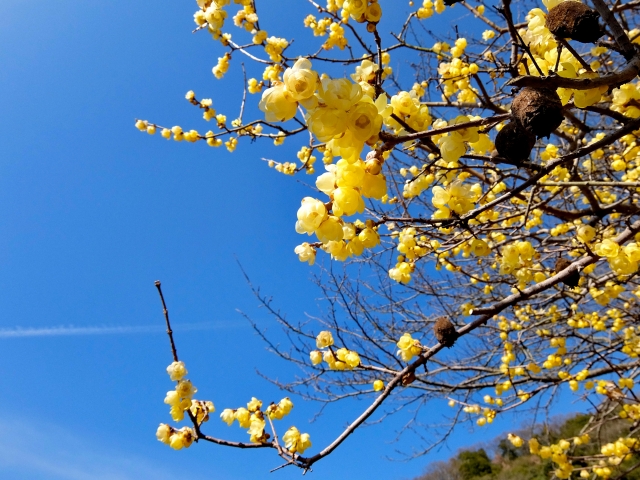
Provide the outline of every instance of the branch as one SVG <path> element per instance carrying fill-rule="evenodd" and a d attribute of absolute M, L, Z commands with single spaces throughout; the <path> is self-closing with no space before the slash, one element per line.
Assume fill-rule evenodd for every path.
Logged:
<path fill-rule="evenodd" d="M 173 333 L 170 324 L 169 316 L 168 312 L 162 291 L 161 287 L 161 283 L 158 279 L 156 282 L 155 280 L 155 285 L 158 291 L 162 304 L 163 308 L 163 312 L 166 323 L 167 329 L 167 333 L 169 337 L 170 342 L 172 351 L 172 355 L 175 362 L 178 362 L 178 356 L 173 337 Z"/>
<path fill-rule="evenodd" d="M 568 88 L 576 90 L 586 90 L 606 86 L 611 88 L 617 87 L 634 79 L 640 72 L 640 56 L 635 56 L 621 72 L 608 74 L 597 78 L 586 78 L 580 79 L 564 78 L 554 74 L 546 76 L 533 76 L 527 75 L 514 78 L 507 82 L 505 86 L 522 87 L 547 88 Z"/>

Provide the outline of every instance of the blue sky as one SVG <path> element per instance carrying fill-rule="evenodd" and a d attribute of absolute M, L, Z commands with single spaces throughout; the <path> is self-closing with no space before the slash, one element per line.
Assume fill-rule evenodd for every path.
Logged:
<path fill-rule="evenodd" d="M 217 110 L 234 119 L 242 95 L 236 84 L 241 77 L 238 55 L 226 80 L 218 83 L 210 72 L 221 50 L 206 34 L 192 35 L 195 2 L 63 1 L 34 4 L 20 0 L 5 0 L 0 5 L 0 232 L 0 358 L 4 382 L 0 399 L 0 471 L 4 479 L 70 479 L 207 478 L 226 479 L 263 478 L 280 460 L 271 452 L 243 452 L 203 444 L 178 453 L 154 440 L 157 423 L 170 421 L 163 394 L 173 387 L 164 370 L 171 358 L 153 280 L 161 279 L 175 328 L 179 351 L 202 398 L 213 400 L 218 410 L 244 405 L 254 395 L 267 402 L 284 396 L 256 373 L 257 369 L 279 379 L 291 378 L 296 371 L 270 354 L 236 310 L 247 311 L 263 328 L 278 330 L 250 293 L 236 262 L 240 262 L 252 279 L 293 319 L 317 312 L 319 293 L 310 282 L 311 269 L 298 261 L 292 250 L 301 240 L 293 228 L 299 200 L 310 192 L 302 183 L 268 169 L 259 157 L 293 160 L 298 143 L 277 149 L 269 143 L 241 143 L 236 152 L 148 137 L 133 128 L 134 117 L 207 131 L 198 111 L 183 99 L 191 88 L 201 97 L 212 97 Z M 418 475 L 429 461 L 450 456 L 448 448 L 407 464 L 384 459 L 412 445 L 391 443 L 404 420 L 400 418 L 361 430 L 315 468 L 314 476 L 403 479 Z M 320 407 L 293 397 L 295 408 L 288 420 L 311 434 L 315 452 L 325 445 L 365 406 L 364 401 L 330 407 L 316 423 L 307 422 Z M 302 53 L 312 35 L 301 35 L 303 15 L 313 12 L 305 1 L 278 2 L 291 18 L 291 30 Z M 245 439 L 245 432 L 224 426 L 215 415 L 208 430 L 214 435 Z M 262 27 L 275 34 L 283 9 L 264 10 L 261 16 Z M 462 428 L 454 438 L 453 449 L 483 438 Z M 300 472 L 286 469 L 271 475 L 275 478 L 299 478 Z M 482 432 L 492 438 L 502 430 L 499 425 Z"/>

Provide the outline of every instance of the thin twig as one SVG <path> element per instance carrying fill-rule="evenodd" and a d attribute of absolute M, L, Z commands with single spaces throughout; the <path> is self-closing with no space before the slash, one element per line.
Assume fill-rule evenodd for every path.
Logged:
<path fill-rule="evenodd" d="M 172 351 L 172 355 L 175 362 L 178 362 L 178 357 L 176 348 L 170 323 L 168 309 L 167 309 L 165 301 L 161 287 L 161 282 L 158 280 L 154 282 L 157 289 L 162 303 L 163 309 L 163 313 L 165 318 L 167 329 L 167 333 L 169 337 L 170 342 Z"/>

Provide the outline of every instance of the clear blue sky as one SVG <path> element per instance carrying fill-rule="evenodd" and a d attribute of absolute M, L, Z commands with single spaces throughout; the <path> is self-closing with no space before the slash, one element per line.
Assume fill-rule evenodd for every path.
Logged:
<path fill-rule="evenodd" d="M 241 406 L 254 395 L 268 402 L 284 396 L 256 374 L 256 369 L 286 380 L 296 371 L 272 356 L 235 309 L 247 311 L 265 328 L 277 330 L 248 290 L 235 259 L 242 263 L 251 277 L 293 319 L 317 311 L 318 295 L 311 282 L 309 266 L 299 263 L 292 250 L 301 241 L 293 228 L 299 200 L 310 192 L 305 186 L 268 168 L 259 158 L 293 159 L 297 143 L 278 149 L 267 142 L 252 145 L 242 141 L 235 155 L 205 145 L 170 142 L 141 133 L 133 128 L 134 117 L 206 131 L 207 125 L 183 97 L 191 88 L 201 97 L 212 97 L 217 110 L 232 119 L 237 114 L 241 91 L 233 86 L 241 76 L 237 54 L 228 78 L 218 83 L 210 72 L 221 50 L 206 34 L 192 35 L 194 2 L 68 0 L 35 4 L 21 0 L 0 1 L 0 332 L 0 356 L 3 378 L 0 400 L 0 476 L 4 479 L 79 479 L 204 478 L 227 479 L 264 478 L 280 461 L 272 452 L 245 452 L 202 444 L 176 453 L 154 439 L 157 423 L 170 421 L 163 397 L 172 386 L 164 370 L 171 357 L 166 337 L 161 331 L 162 314 L 153 281 L 161 278 L 174 323 L 179 351 L 200 391 L 197 398 L 212 399 L 218 409 Z M 448 457 L 452 451 L 445 449 L 407 464 L 383 459 L 412 445 L 391 443 L 404 418 L 359 431 L 330 457 L 315 466 L 314 478 L 412 478 L 431 460 Z M 293 397 L 295 408 L 287 421 L 312 434 L 313 452 L 325 446 L 365 405 L 363 401 L 331 407 L 315 424 L 307 421 L 320 407 Z M 261 14 L 262 27 L 275 34 L 285 11 L 301 53 L 312 35 L 300 36 L 303 15 L 312 12 L 306 1 L 292 0 Z M 9 336 L 13 328 L 45 329 L 74 326 L 78 335 L 63 335 Z M 213 434 L 244 440 L 247 435 L 236 427 L 227 428 L 215 414 L 207 430 Z M 453 448 L 482 439 L 463 427 L 453 439 Z M 300 472 L 284 469 L 270 478 L 299 478 Z M 189 331 L 181 326 L 204 323 L 210 328 Z M 499 425 L 481 432 L 492 438 L 502 430 Z M 99 336 L 82 329 L 103 328 Z"/>

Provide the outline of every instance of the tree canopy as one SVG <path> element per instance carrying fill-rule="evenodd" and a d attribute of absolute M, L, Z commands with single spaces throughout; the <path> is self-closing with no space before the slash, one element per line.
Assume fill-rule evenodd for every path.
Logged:
<path fill-rule="evenodd" d="M 241 141 L 298 142 L 297 160 L 266 160 L 266 165 L 285 175 L 310 175 L 316 186 L 301 201 L 293 226 L 304 240 L 293 251 L 312 267 L 318 255 L 326 257 L 315 270 L 327 307 L 317 318 L 292 322 L 255 288 L 257 297 L 283 327 L 290 344 L 277 344 L 255 327 L 275 353 L 298 365 L 304 375 L 289 382 L 273 380 L 286 391 L 323 402 L 365 397 L 370 403 L 328 446 L 312 445 L 311 435 L 293 426 L 283 432 L 275 426 L 294 407 L 290 397 L 268 404 L 254 397 L 246 406 L 223 408 L 221 420 L 248 430 L 248 441 L 225 440 L 204 433 L 214 403 L 194 399 L 196 391 L 175 348 L 166 307 L 163 303 L 174 358 L 167 370 L 176 387 L 165 398 L 175 423 L 189 417 L 192 427 L 159 426 L 158 439 L 178 450 L 200 440 L 238 448 L 272 448 L 286 463 L 306 470 L 331 453 L 383 405 L 391 411 L 412 407 L 417 413 L 405 430 L 418 438 L 415 455 L 423 455 L 467 421 L 481 427 L 514 410 L 528 414 L 551 408 L 554 398 L 576 396 L 593 406 L 580 430 L 555 439 L 528 438 L 529 453 L 550 461 L 556 478 L 623 478 L 640 465 L 635 460 L 640 403 L 633 392 L 639 354 L 640 170 L 640 92 L 636 78 L 640 69 L 640 31 L 636 27 L 640 2 L 593 0 L 591 6 L 573 1 L 423 1 L 403 20 L 392 14 L 394 3 L 374 0 L 329 0 L 323 5 L 309 0 L 309 16 L 299 19 L 314 39 L 296 43 L 288 35 L 288 19 L 277 25 L 260 25 L 258 12 L 270 2 L 243 0 L 197 0 L 195 34 L 210 35 L 221 53 L 211 73 L 221 79 L 230 68 L 241 68 L 245 77 L 239 115 L 231 120 L 214 108 L 215 98 L 202 98 L 191 90 L 185 97 L 213 127 L 207 132 L 137 120 L 139 130 L 178 141 L 197 142 L 234 151 Z M 467 14 L 464 22 L 441 34 L 430 26 L 452 7 Z M 485 452 L 459 458 L 464 479 L 466 464 L 489 475 L 493 467 Z M 600 432 L 609 422 L 621 419 L 626 423 L 617 438 L 602 443 Z M 439 409 L 445 420 L 420 413 L 426 404 Z M 520 449 L 527 439 L 510 433 L 510 444 Z"/>

